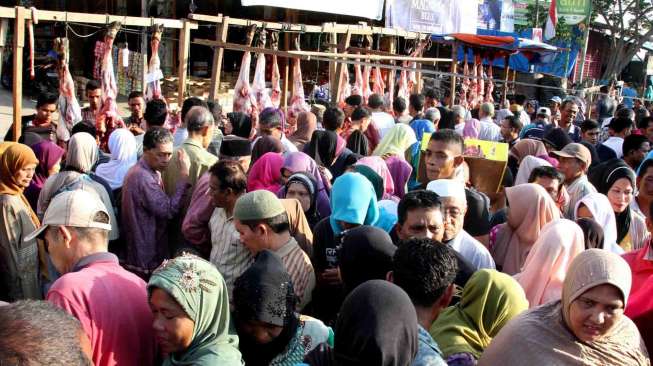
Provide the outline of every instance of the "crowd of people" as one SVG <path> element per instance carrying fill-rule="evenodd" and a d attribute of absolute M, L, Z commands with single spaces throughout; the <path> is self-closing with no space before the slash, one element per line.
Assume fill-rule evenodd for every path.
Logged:
<path fill-rule="evenodd" d="M 96 127 L 101 89 L 92 81 L 85 90 L 90 103 L 66 142 L 56 137 L 56 97 L 40 95 L 34 115 L 23 118 L 20 142 L 0 142 L 0 301 L 0 364 L 5 365 L 375 365 L 651 365 L 647 349 L 653 346 L 653 252 L 650 232 L 653 228 L 653 120 L 650 106 L 636 99 L 632 107 L 621 104 L 608 88 L 593 107 L 578 97 L 554 97 L 542 104 L 519 95 L 497 106 L 488 102 L 470 110 L 431 90 L 386 104 L 382 95 L 349 96 L 342 108 L 318 104 L 290 119 L 280 109 L 268 108 L 251 115 L 223 112 L 219 104 L 195 98 L 186 99 L 180 111 L 181 125 L 171 125 L 167 103 L 133 91 L 129 97 L 130 116 L 101 143 Z M 497 191 L 483 191 L 472 183 L 478 173 L 466 163 L 467 140 L 506 143 L 510 151 Z"/>

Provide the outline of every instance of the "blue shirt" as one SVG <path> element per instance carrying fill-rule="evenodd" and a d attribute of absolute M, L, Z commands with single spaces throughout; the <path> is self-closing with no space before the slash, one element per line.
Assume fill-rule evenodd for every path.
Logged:
<path fill-rule="evenodd" d="M 421 326 L 419 326 L 418 337 L 419 342 L 417 354 L 411 366 L 447 366 L 446 362 L 444 361 L 442 353 L 437 344 L 428 332 Z"/>
<path fill-rule="evenodd" d="M 633 98 L 637 98 L 639 96 L 638 95 L 637 91 L 629 87 L 624 87 L 622 93 L 623 100 L 622 102 L 625 106 L 629 108 L 633 108 L 634 104 Z"/>

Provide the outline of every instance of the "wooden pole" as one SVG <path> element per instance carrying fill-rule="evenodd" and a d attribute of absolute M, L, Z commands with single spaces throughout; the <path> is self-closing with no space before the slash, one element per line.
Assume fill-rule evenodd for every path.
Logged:
<path fill-rule="evenodd" d="M 342 76 L 343 68 L 347 68 L 347 65 L 343 63 L 337 63 L 336 72 L 335 85 L 331 85 L 332 96 L 331 100 L 331 104 L 334 105 L 337 103 L 337 100 L 340 93 L 340 85 L 342 80 Z M 351 40 L 351 32 L 347 31 L 341 41 L 338 45 L 338 53 L 345 53 L 348 46 Z"/>
<path fill-rule="evenodd" d="M 329 61 L 329 81 L 330 89 L 332 93 L 331 98 L 333 101 L 333 90 L 335 85 L 337 81 L 337 75 L 336 73 L 337 69 L 335 61 Z M 338 37 L 338 33 L 330 33 L 329 40 L 330 46 L 328 50 L 331 53 L 337 53 Z M 319 79 L 318 82 L 319 84 Z"/>
<path fill-rule="evenodd" d="M 7 32 L 9 25 L 9 20 L 7 19 L 3 19 L 1 20 L 0 21 L 0 60 L 4 60 L 4 51 L 6 44 L 6 40 Z M 2 68 L 3 62 L 0 62 L 0 75 L 2 75 Z"/>
<path fill-rule="evenodd" d="M 22 105 L 22 95 L 23 51 L 25 36 L 25 21 L 26 9 L 23 7 L 15 7 L 15 15 L 13 45 L 13 86 L 12 90 L 13 94 L 13 125 L 12 125 L 14 141 L 18 141 L 21 135 L 22 123 L 21 125 Z"/>
<path fill-rule="evenodd" d="M 504 80 L 504 84 L 502 96 L 502 104 L 506 102 L 507 97 L 508 83 L 509 78 L 510 70 L 509 64 L 510 56 L 506 56 L 504 59 L 504 69 L 505 73 Z"/>
<path fill-rule="evenodd" d="M 183 103 L 185 94 L 187 79 L 187 75 L 190 41 L 190 21 L 186 19 L 183 20 L 183 25 L 180 31 L 179 44 L 179 56 L 178 79 L 179 84 L 178 87 L 178 106 L 181 107 Z"/>
<path fill-rule="evenodd" d="M 455 41 L 452 46 L 452 56 L 451 73 L 457 74 L 458 51 L 458 45 Z M 455 104 L 456 94 L 456 76 L 451 76 L 450 96 L 450 100 L 449 107 L 451 107 Z"/>
<path fill-rule="evenodd" d="M 220 47 L 215 47 L 213 55 L 211 83 L 211 88 L 209 94 L 209 100 L 216 101 L 219 93 L 222 67 L 223 64 L 224 48 Z M 229 17 L 223 17 L 223 21 L 217 26 L 216 33 L 216 41 L 226 42 L 229 28 Z"/>

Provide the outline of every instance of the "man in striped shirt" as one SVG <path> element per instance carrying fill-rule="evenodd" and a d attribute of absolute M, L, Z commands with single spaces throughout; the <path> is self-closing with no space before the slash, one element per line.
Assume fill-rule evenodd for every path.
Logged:
<path fill-rule="evenodd" d="M 586 175 L 588 168 L 591 164 L 591 153 L 586 147 L 578 143 L 569 143 L 562 150 L 553 152 L 558 157 L 559 163 L 558 170 L 565 175 L 565 186 L 568 192 L 570 198 L 568 206 L 565 213 L 565 217 L 572 220 L 575 219 L 574 214 L 576 203 L 582 199 L 585 195 L 596 192 L 595 188 L 588 180 Z"/>
<path fill-rule="evenodd" d="M 280 256 L 293 282 L 295 292 L 299 299 L 297 308 L 298 312 L 310 302 L 312 292 L 315 286 L 315 276 L 313 267 L 309 258 L 290 234 L 288 216 L 284 207 L 278 198 L 271 192 L 264 190 L 257 190 L 241 196 L 236 203 L 233 211 L 234 225 L 239 234 L 242 245 L 254 256 L 263 250 L 271 250 Z"/>

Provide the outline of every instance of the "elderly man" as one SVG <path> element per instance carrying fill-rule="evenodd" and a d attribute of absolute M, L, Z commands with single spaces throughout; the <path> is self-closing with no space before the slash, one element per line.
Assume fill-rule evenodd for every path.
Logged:
<path fill-rule="evenodd" d="M 569 219 L 575 219 L 574 214 L 576 203 L 582 199 L 586 195 L 597 191 L 589 181 L 586 175 L 589 167 L 592 161 L 590 151 L 584 145 L 577 143 L 569 143 L 562 150 L 553 152 L 557 157 L 559 161 L 558 170 L 565 176 L 565 186 L 569 195 L 569 204 L 566 212 L 565 217 Z"/>
<path fill-rule="evenodd" d="M 434 125 L 436 129 L 437 130 L 439 126 L 439 123 L 441 119 L 441 114 L 439 109 L 437 108 L 430 108 L 425 111 L 424 116 L 425 119 L 431 121 Z"/>
<path fill-rule="evenodd" d="M 464 106 L 458 105 L 454 105 L 452 108 L 452 112 L 454 127 L 455 131 L 461 136 L 463 136 L 463 132 L 465 125 L 467 111 Z"/>
<path fill-rule="evenodd" d="M 46 296 L 47 300 L 78 318 L 91 343 L 93 364 L 98 365 L 152 365 L 156 356 L 151 314 L 147 299 L 146 282 L 121 267 L 116 256 L 108 252 L 109 215 L 106 208 L 97 196 L 82 190 L 62 192 L 53 199 L 46 212 L 41 227 L 29 235 L 28 239 L 43 236 L 53 265 L 62 276 L 53 283 Z"/>
<path fill-rule="evenodd" d="M 487 248 L 466 232 L 463 228 L 464 217 L 467 210 L 467 204 L 464 186 L 459 182 L 449 179 L 441 179 L 430 182 L 427 186 L 427 189 L 434 192 L 439 196 L 442 203 L 445 222 L 444 242 L 459 253 L 477 269 L 486 268 L 494 269 L 495 265 L 494 261 Z"/>
<path fill-rule="evenodd" d="M 481 140 L 492 141 L 500 141 L 501 137 L 501 131 L 498 125 L 493 121 L 494 114 L 494 105 L 491 103 L 483 103 L 479 109 L 479 113 L 480 129 L 478 138 Z"/>

